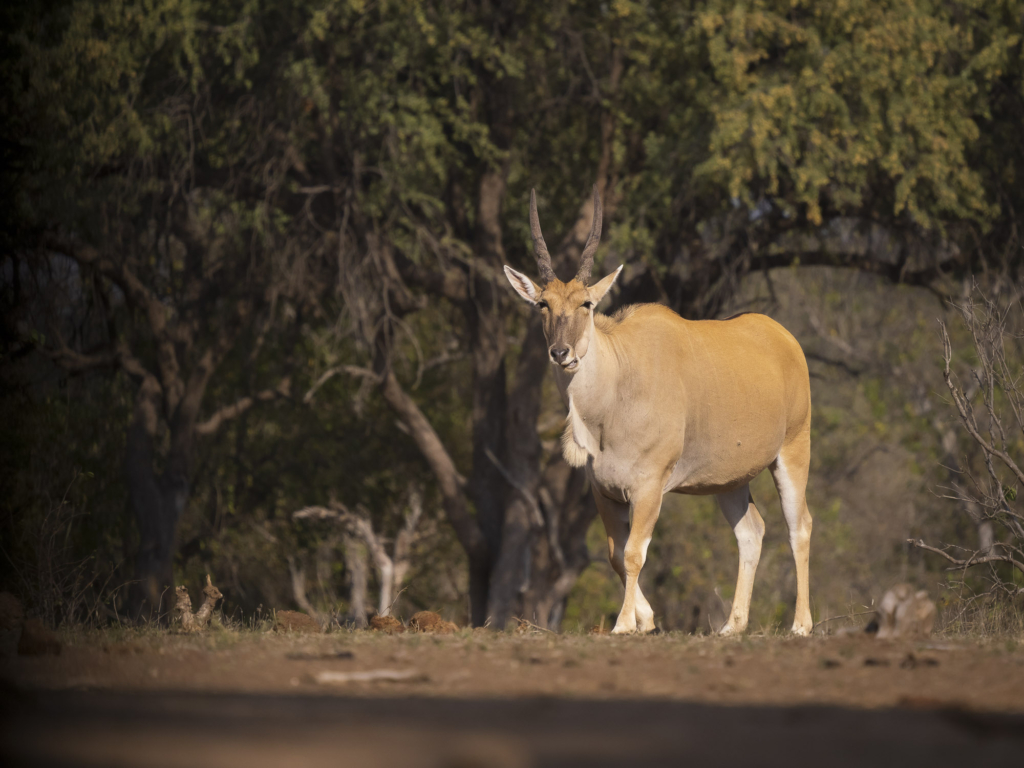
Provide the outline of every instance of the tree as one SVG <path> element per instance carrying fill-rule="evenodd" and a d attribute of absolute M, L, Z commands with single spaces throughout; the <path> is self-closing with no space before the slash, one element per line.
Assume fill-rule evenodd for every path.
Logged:
<path fill-rule="evenodd" d="M 189 497 L 197 441 L 258 403 L 289 394 L 290 380 L 286 372 L 273 381 L 260 368 L 265 337 L 285 304 L 319 276 L 295 277 L 312 263 L 305 243 L 272 206 L 290 167 L 271 119 L 253 112 L 244 79 L 233 74 L 246 21 L 205 33 L 196 8 L 164 3 L 147 12 L 121 3 L 79 3 L 27 26 L 16 40 L 23 54 L 16 70 L 24 86 L 18 96 L 23 142 L 31 135 L 38 150 L 20 169 L 23 225 L 36 239 L 9 253 L 15 274 L 30 274 L 36 287 L 48 285 L 56 263 L 69 259 L 74 265 L 66 271 L 78 310 L 88 318 L 88 332 L 67 340 L 65 307 L 51 305 L 47 328 L 30 342 L 64 369 L 75 372 L 102 369 L 130 377 L 135 384 L 134 410 L 127 434 L 125 469 L 129 502 L 140 536 L 135 562 L 135 611 L 161 611 L 163 593 L 173 582 L 171 571 L 178 522 Z M 233 352 L 246 359 L 251 394 L 203 413 L 207 390 L 218 369 Z"/>
<path fill-rule="evenodd" d="M 530 47 L 540 36 L 511 10 L 481 9 L 487 28 L 503 30 L 487 46 L 522 69 L 492 72 L 485 62 L 452 78 L 485 142 L 461 158 L 448 177 L 439 179 L 440 219 L 412 214 L 406 226 L 422 239 L 411 248 L 398 241 L 378 279 L 400 296 L 407 287 L 457 306 L 474 366 L 472 464 L 465 485 L 440 436 L 403 390 L 387 354 L 390 341 L 378 346 L 375 367 L 385 398 L 406 425 L 439 479 L 449 515 L 471 560 L 474 623 L 489 618 L 500 626 L 515 609 L 542 625 L 557 624 L 560 590 L 588 560 L 580 545 L 592 511 L 557 514 L 530 500 L 550 493 L 532 429 L 539 411 L 544 354 L 536 323 L 524 322 L 515 371 L 504 371 L 510 351 L 501 333 L 513 314 L 497 275 L 503 260 L 530 262 L 506 233 L 513 199 L 525 210 L 526 175 L 554 158 L 563 179 L 584 176 L 564 158 L 588 154 L 613 223 L 618 209 L 631 212 L 614 226 L 609 253 L 639 263 L 627 271 L 620 300 L 661 300 L 692 317 L 715 316 L 746 272 L 800 263 L 845 265 L 917 285 L 935 285 L 945 270 L 967 270 L 979 254 L 965 255 L 945 233 L 948 224 L 967 221 L 986 228 L 997 214 L 981 175 L 971 168 L 969 150 L 980 135 L 973 115 L 990 109 L 976 73 L 1010 67 L 1018 39 L 1010 25 L 981 21 L 977 36 L 960 29 L 954 12 L 936 19 L 925 5 L 841 8 L 765 4 L 748 13 L 741 5 L 725 3 L 680 10 L 677 6 L 618 6 L 605 12 L 574 14 L 562 6 L 548 12 L 539 28 L 551 33 L 546 51 Z M 562 270 L 578 253 L 589 226 L 590 210 L 584 201 L 558 254 Z M 456 39 L 458 19 L 426 13 L 439 40 Z M 536 124 L 545 141 L 507 131 L 513 123 Z M 548 185 L 564 213 L 575 195 L 563 193 L 557 182 Z M 448 233 L 466 249 L 455 253 L 431 231 Z M 431 94 L 431 76 L 424 75 L 419 94 Z M 394 183 L 402 174 L 394 166 L 384 175 Z M 538 113 L 535 103 L 558 105 Z M 949 51 L 940 61 L 931 51 Z"/>
<path fill-rule="evenodd" d="M 604 195 L 607 239 L 598 262 L 627 264 L 615 302 L 662 301 L 691 318 L 716 317 L 746 274 L 800 263 L 844 266 L 940 291 L 945 274 L 964 274 L 1013 241 L 1012 202 L 1021 199 L 1020 146 L 1011 138 L 1022 114 L 1019 3 L 1011 0 L 978 11 L 974 4 L 729 2 L 516 5 L 489 1 L 455 6 L 422 0 L 367 5 L 358 0 L 249 3 L 72 3 L 51 14 L 26 14 L 9 40 L 17 53 L 4 67 L 14 84 L 5 132 L 28 158 L 7 172 L 18 213 L 18 229 L 4 258 L 40 271 L 59 253 L 79 263 L 101 345 L 49 335 L 41 348 L 64 367 L 115 369 L 137 381 L 136 416 L 130 431 L 131 494 L 145 542 L 138 573 L 168 575 L 175 521 L 188 497 L 196 436 L 286 392 L 284 382 L 307 375 L 292 352 L 313 325 L 334 338 L 338 361 L 312 378 L 343 373 L 376 386 L 431 470 L 445 513 L 469 559 L 472 622 L 503 625 L 512 614 L 557 627 L 568 591 L 589 560 L 583 537 L 594 516 L 583 477 L 560 462 L 552 423 L 538 436 L 537 421 L 559 409 L 545 389 L 546 355 L 538 323 L 512 301 L 500 271 L 504 264 L 530 269 L 525 201 L 536 186 L 547 228 L 569 224 L 554 255 L 556 270 L 570 273 L 591 225 L 590 184 Z M 425 369 L 424 354 L 466 358 L 444 373 L 444 384 L 470 405 L 467 420 L 446 412 L 416 387 Z M 225 364 L 242 371 L 219 408 L 205 404 L 212 381 Z"/>
<path fill-rule="evenodd" d="M 392 607 L 397 600 L 412 566 L 412 551 L 419 524 L 423 516 L 422 495 L 412 487 L 408 494 L 408 509 L 403 516 L 401 525 L 394 539 L 391 554 L 387 551 L 384 538 L 373 526 L 368 510 L 361 507 L 354 513 L 338 502 L 333 502 L 330 507 L 306 507 L 293 513 L 292 518 L 298 520 L 327 520 L 339 523 L 345 528 L 348 535 L 361 541 L 365 546 L 378 573 L 379 591 L 377 616 L 391 616 Z M 351 604 L 358 606 L 363 603 L 365 584 L 353 579 Z M 365 613 L 361 617 L 354 609 L 356 624 L 365 625 L 366 619 Z M 300 580 L 299 572 L 293 568 L 293 579 Z M 305 592 L 296 588 L 296 593 Z M 308 602 L 304 609 L 309 610 Z"/>
<path fill-rule="evenodd" d="M 1024 349 L 1021 344 L 1024 327 L 1019 294 L 1011 288 L 1008 294 L 998 283 L 990 293 L 978 289 L 956 308 L 970 341 L 967 353 L 969 369 L 965 382 L 954 368 L 954 359 L 963 355 L 955 350 L 946 322 L 939 321 L 944 350 L 944 378 L 961 426 L 980 453 L 979 468 L 962 458 L 954 481 L 944 492 L 962 503 L 976 525 L 987 523 L 992 530 L 991 541 L 982 540 L 979 549 L 946 546 L 938 548 L 919 539 L 908 540 L 912 545 L 940 555 L 951 564 L 950 570 L 966 571 L 977 566 L 986 566 L 996 585 L 1017 596 L 1022 589 L 1018 585 L 1024 577 L 1024 514 L 1019 510 L 1018 493 L 1024 486 L 1020 436 L 1024 429 L 1024 391 L 1021 386 L 1021 377 L 1024 372 Z M 1011 567 L 1010 576 L 996 568 L 1000 564 Z M 957 557 L 951 549 L 960 550 Z"/>

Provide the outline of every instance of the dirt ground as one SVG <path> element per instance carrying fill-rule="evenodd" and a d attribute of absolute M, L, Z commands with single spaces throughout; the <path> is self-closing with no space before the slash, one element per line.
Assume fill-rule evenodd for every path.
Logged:
<path fill-rule="evenodd" d="M 943 639 L 915 642 L 878 641 L 868 636 L 798 638 L 764 637 L 721 638 L 668 634 L 640 637 L 584 635 L 510 634 L 466 630 L 451 636 L 412 634 L 390 636 L 363 631 L 313 635 L 221 631 L 195 636 L 157 632 L 99 632 L 70 635 L 60 656 L 20 657 L 0 660 L 0 679 L 19 688 L 64 690 L 166 691 L 342 694 L 346 696 L 507 697 L 556 697 L 594 699 L 651 698 L 705 703 L 783 705 L 824 704 L 864 708 L 893 707 L 954 708 L 981 711 L 1024 713 L 1024 646 L 1005 639 L 985 642 Z M 408 676 L 403 680 L 316 682 L 322 672 L 369 672 L 384 669 Z"/>
<path fill-rule="evenodd" d="M 217 630 L 198 637 L 152 631 L 88 632 L 68 637 L 61 655 L 0 659 L 1 704 L 8 724 L 0 731 L 0 753 L 16 758 L 12 764 L 89 765 L 370 765 L 491 766 L 635 764 L 614 756 L 644 757 L 648 764 L 677 764 L 681 752 L 727 765 L 754 750 L 761 757 L 752 764 L 793 764 L 789 740 L 819 740 L 823 750 L 844 740 L 843 760 L 836 752 L 825 764 L 838 765 L 928 757 L 931 764 L 971 763 L 984 752 L 988 765 L 1019 764 L 1024 752 L 1024 647 L 1004 638 L 983 642 L 941 638 L 920 642 L 884 642 L 861 636 L 798 638 L 752 636 L 730 639 L 668 634 L 643 637 L 496 633 L 480 630 L 444 636 L 339 632 L 318 636 Z M 350 679 L 352 672 L 376 679 Z"/>

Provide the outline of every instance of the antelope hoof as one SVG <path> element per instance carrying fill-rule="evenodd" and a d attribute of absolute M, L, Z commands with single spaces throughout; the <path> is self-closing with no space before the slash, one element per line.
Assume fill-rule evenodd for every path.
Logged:
<path fill-rule="evenodd" d="M 740 629 L 729 620 L 718 632 L 719 636 L 727 637 L 730 636 L 737 636 L 741 634 L 745 631 L 745 627 Z"/>
<path fill-rule="evenodd" d="M 795 636 L 804 637 L 809 636 L 811 632 L 811 627 L 806 625 L 801 624 L 801 625 L 794 624 L 791 629 L 791 633 Z"/>
<path fill-rule="evenodd" d="M 616 626 L 612 629 L 610 634 L 618 635 L 633 634 L 637 634 L 637 629 L 635 621 L 631 625 L 626 622 L 620 620 L 616 622 Z"/>
<path fill-rule="evenodd" d="M 636 631 L 644 634 L 658 631 L 654 619 L 654 611 L 648 608 L 647 611 L 636 610 Z"/>

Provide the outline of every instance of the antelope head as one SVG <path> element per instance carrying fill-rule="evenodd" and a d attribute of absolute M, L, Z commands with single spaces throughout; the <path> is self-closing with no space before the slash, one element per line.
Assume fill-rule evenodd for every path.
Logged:
<path fill-rule="evenodd" d="M 550 359 L 568 373 L 575 373 L 588 350 L 594 331 L 594 309 L 612 286 L 622 266 L 593 285 L 589 285 L 594 256 L 599 244 L 602 225 L 602 210 L 599 192 L 595 184 L 593 222 L 588 239 L 581 255 L 579 268 L 575 277 L 566 283 L 559 280 L 553 270 L 551 259 L 539 223 L 535 191 L 531 191 L 530 208 L 530 226 L 542 284 L 538 284 L 524 274 L 505 266 L 504 270 L 511 284 L 520 296 L 540 311 Z"/>

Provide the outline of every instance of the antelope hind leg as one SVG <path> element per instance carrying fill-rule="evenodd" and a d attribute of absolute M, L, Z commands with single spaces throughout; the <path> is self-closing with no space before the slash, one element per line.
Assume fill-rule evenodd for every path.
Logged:
<path fill-rule="evenodd" d="M 732 528 L 736 537 L 739 551 L 739 566 L 736 586 L 729 619 L 719 632 L 723 636 L 743 633 L 747 629 L 753 583 L 760 556 L 764 531 L 764 523 L 750 496 L 749 485 L 744 486 L 716 496 L 720 509 Z"/>
<path fill-rule="evenodd" d="M 769 467 L 779 494 L 784 514 L 789 530 L 790 543 L 796 565 L 797 593 L 794 621 L 791 631 L 796 635 L 805 636 L 810 634 L 813 625 L 809 604 L 809 555 L 812 521 L 806 502 L 806 492 L 810 455 L 810 440 L 809 433 L 784 446 L 775 462 Z"/>

